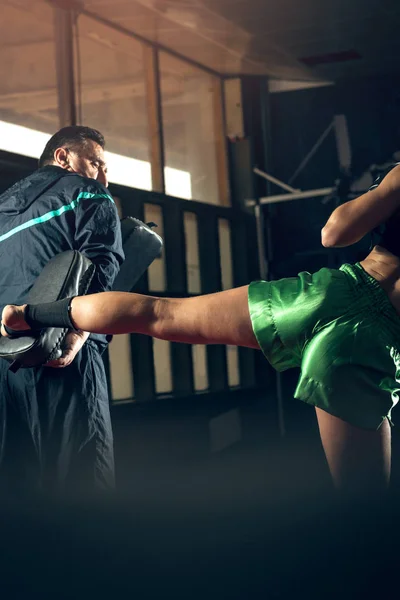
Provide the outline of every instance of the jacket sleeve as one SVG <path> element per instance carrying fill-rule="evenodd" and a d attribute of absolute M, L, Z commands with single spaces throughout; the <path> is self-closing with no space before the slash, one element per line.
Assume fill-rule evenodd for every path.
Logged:
<path fill-rule="evenodd" d="M 75 213 L 76 217 L 75 224 L 75 248 L 88 257 L 97 267 L 88 293 L 94 293 L 110 290 L 121 265 L 125 258 L 123 254 L 120 222 L 115 204 L 107 189 L 95 181 L 93 184 L 86 184 L 79 190 L 76 199 L 77 205 Z"/>

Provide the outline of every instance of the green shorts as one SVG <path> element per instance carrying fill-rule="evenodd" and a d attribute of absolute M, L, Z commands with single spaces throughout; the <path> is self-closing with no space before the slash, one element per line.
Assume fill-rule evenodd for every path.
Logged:
<path fill-rule="evenodd" d="M 253 282 L 249 287 L 249 308 L 254 332 L 261 349 L 272 366 L 279 371 L 300 366 L 301 372 L 295 393 L 295 397 L 361 428 L 378 429 L 386 417 L 391 423 L 391 410 L 399 400 L 400 384 L 400 318 L 379 283 L 364 271 L 360 264 L 343 266 L 338 270 L 324 268 L 314 274 L 303 272 L 296 277 L 268 282 L 263 281 Z"/>

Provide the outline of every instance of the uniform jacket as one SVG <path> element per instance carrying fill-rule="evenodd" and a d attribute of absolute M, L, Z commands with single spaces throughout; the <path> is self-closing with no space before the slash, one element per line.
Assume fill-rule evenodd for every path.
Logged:
<path fill-rule="evenodd" d="M 93 261 L 96 267 L 96 271 L 88 293 L 110 290 L 124 257 L 121 238 L 120 223 L 114 201 L 105 187 L 94 179 L 87 178 L 55 166 L 47 166 L 38 170 L 31 175 L 15 184 L 0 196 L 0 310 L 8 303 L 23 304 L 30 289 L 45 265 L 53 256 L 66 250 L 75 249 L 80 251 Z M 105 337 L 96 335 L 91 338 L 98 341 L 105 341 Z"/>

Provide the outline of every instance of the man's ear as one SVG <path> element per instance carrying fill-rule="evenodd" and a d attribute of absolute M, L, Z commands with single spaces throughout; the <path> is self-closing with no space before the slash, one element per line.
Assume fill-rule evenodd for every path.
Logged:
<path fill-rule="evenodd" d="M 68 153 L 66 149 L 64 148 L 57 148 L 54 153 L 54 163 L 58 166 L 63 167 L 61 168 L 67 169 L 69 168 Z"/>

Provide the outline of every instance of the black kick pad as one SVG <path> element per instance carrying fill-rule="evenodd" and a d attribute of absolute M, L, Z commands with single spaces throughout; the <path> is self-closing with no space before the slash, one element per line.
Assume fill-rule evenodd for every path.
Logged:
<path fill-rule="evenodd" d="M 78 295 L 86 295 L 95 271 L 93 263 L 81 253 L 75 250 L 69 250 L 58 255 L 49 261 L 37 279 L 27 297 L 26 303 L 37 304 L 51 302 Z M 15 372 L 21 367 L 26 368 L 40 366 L 51 360 L 56 360 L 62 356 L 62 344 L 69 329 L 47 328 L 38 332 L 13 338 L 0 337 L 0 357 L 11 363 L 10 369 Z"/>
<path fill-rule="evenodd" d="M 125 255 L 125 260 L 114 282 L 113 291 L 117 291 L 130 292 L 139 279 L 155 259 L 160 256 L 163 245 L 162 238 L 151 228 L 157 226 L 153 223 L 146 224 L 139 220 L 133 217 L 126 217 L 121 220 L 121 230 L 122 234 L 123 248 Z"/>

